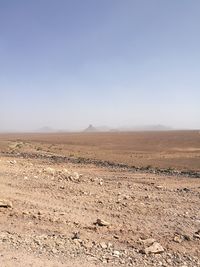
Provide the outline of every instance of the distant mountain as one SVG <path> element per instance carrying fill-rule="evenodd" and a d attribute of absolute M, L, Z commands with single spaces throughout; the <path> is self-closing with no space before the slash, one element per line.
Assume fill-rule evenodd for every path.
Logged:
<path fill-rule="evenodd" d="M 99 127 L 94 127 L 96 128 L 98 132 L 107 132 L 111 131 L 111 128 L 110 128 L 106 126 L 97 126 Z"/>
<path fill-rule="evenodd" d="M 90 132 L 88 133 L 93 132 L 98 132 L 98 129 L 96 128 L 91 124 L 83 131 L 86 132 Z"/>
<path fill-rule="evenodd" d="M 166 126 L 158 124 L 159 125 L 147 125 L 141 126 L 127 127 L 123 127 L 116 129 L 119 131 L 166 131 L 173 130 L 173 128 Z"/>
<path fill-rule="evenodd" d="M 36 132 L 43 133 L 49 133 L 57 131 L 55 130 L 54 129 L 47 126 L 43 127 L 42 127 L 36 130 Z"/>
<path fill-rule="evenodd" d="M 116 128 L 112 128 L 105 126 L 93 126 L 91 123 L 87 128 L 82 131 L 87 133 L 102 132 L 121 132 L 148 131 L 168 131 L 173 130 L 173 128 L 166 126 L 158 124 L 158 125 L 131 126 L 124 126 Z M 38 129 L 34 132 L 43 133 L 48 133 L 71 132 L 73 131 L 61 129 L 56 129 L 46 126 Z"/>

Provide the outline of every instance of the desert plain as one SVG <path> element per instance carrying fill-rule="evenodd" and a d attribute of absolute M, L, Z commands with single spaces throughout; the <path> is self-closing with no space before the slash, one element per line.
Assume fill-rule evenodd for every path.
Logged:
<path fill-rule="evenodd" d="M 194 267 L 200 266 L 200 131 L 134 132 L 86 133 L 40 133 L 0 134 L 0 266 L 84 266 L 167 266 Z"/>

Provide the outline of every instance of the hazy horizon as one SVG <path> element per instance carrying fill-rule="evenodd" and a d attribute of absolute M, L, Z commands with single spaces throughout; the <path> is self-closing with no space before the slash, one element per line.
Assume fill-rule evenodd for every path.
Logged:
<path fill-rule="evenodd" d="M 144 132 L 153 131 L 157 132 L 170 131 L 190 131 L 195 130 L 199 132 L 200 128 L 175 128 L 165 125 L 157 124 L 159 125 L 130 125 L 126 125 L 115 127 L 111 127 L 104 125 L 105 126 L 96 125 L 92 125 L 92 126 L 95 130 L 94 132 L 100 132 L 98 133 L 105 132 Z M 84 128 L 55 128 L 47 126 L 42 127 L 35 129 L 23 129 L 25 130 L 18 129 L 0 130 L 0 133 L 4 134 L 5 133 L 56 133 L 73 133 L 78 132 L 76 133 L 86 132 L 89 127 L 91 124 Z M 89 132 L 93 132 L 94 131 L 87 131 Z"/>
<path fill-rule="evenodd" d="M 178 129 L 200 129 L 200 26 L 200 2 L 196 0 L 192 1 L 180 0 L 174 1 L 144 0 L 110 1 L 76 0 L 12 1 L 0 1 L 0 132 L 19 131 L 34 131 L 43 127 L 72 131 L 83 130 L 90 124 L 99 127 L 103 125 L 112 128 L 154 125 L 162 125 Z"/>

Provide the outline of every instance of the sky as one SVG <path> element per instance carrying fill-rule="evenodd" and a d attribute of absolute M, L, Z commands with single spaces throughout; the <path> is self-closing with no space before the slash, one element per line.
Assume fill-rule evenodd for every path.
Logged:
<path fill-rule="evenodd" d="M 83 0 L 0 0 L 0 131 L 31 131 L 46 126 L 56 129 L 77 130 L 85 128 L 89 125 L 114 127 L 163 124 L 175 128 L 200 129 L 200 0 L 194 0 Z"/>

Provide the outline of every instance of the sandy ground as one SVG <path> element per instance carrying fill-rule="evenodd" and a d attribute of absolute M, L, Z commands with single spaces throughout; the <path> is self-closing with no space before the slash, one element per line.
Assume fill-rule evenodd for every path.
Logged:
<path fill-rule="evenodd" d="M 20 148 L 14 143 L 8 143 L 12 150 L 6 148 L 8 144 L 1 145 L 0 168 L 0 266 L 84 266 L 172 266 L 191 267 L 200 266 L 200 179 L 175 175 L 163 175 L 139 171 L 135 172 L 128 169 L 100 166 L 94 164 L 74 163 L 57 160 L 56 156 L 42 157 L 42 150 L 33 150 L 36 156 L 32 158 L 33 148 L 27 153 L 25 157 L 20 154 Z M 4 154 L 5 151 L 10 153 Z"/>

